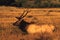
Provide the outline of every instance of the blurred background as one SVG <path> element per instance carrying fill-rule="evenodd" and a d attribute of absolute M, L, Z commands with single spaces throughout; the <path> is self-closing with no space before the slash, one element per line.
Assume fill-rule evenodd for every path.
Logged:
<path fill-rule="evenodd" d="M 18 7 L 31 8 L 44 8 L 48 7 L 46 8 L 56 7 L 60 7 L 60 0 L 0 0 L 0 7 L 1 5 L 10 6 L 14 6 Z"/>

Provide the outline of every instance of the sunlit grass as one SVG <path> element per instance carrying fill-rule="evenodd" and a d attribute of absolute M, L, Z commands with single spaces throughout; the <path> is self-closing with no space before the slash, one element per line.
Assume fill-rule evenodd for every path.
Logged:
<path fill-rule="evenodd" d="M 14 23 L 17 20 L 15 19 L 16 16 L 20 16 L 20 13 L 22 13 L 24 9 L 21 8 L 15 8 L 15 7 L 6 7 L 4 6 L 4 7 L 0 7 L 1 10 L 0 10 L 0 40 L 60 40 L 60 19 L 59 18 L 60 18 L 60 14 L 59 14 L 60 12 L 57 12 L 55 13 L 54 11 L 53 14 L 51 13 L 51 15 L 59 15 L 59 16 L 51 16 L 51 18 L 54 18 L 53 21 L 50 20 L 50 16 L 40 16 L 40 15 L 45 15 L 47 13 L 43 11 L 43 9 L 32 9 L 32 12 L 29 13 L 28 15 L 31 15 L 38 18 L 39 21 L 40 20 L 40 23 L 49 23 L 50 22 L 51 23 L 52 22 L 53 25 L 53 21 L 55 21 L 56 25 L 55 25 L 57 27 L 57 31 L 55 31 L 53 34 L 49 34 L 49 33 L 42 33 L 41 35 L 40 33 L 36 33 L 36 34 L 25 34 L 17 26 L 13 26 L 12 23 Z M 39 16 L 36 16 L 36 15 L 32 15 L 32 13 L 34 14 L 34 13 L 39 13 L 40 12 L 40 15 Z M 52 9 L 52 10 L 59 10 L 59 9 Z M 47 9 L 44 9 L 44 10 L 47 10 Z M 34 12 L 34 10 L 37 12 Z M 8 18 L 7 16 L 9 16 Z M 42 11 L 39 10 L 42 10 Z M 7 17 L 7 20 L 6 17 Z M 43 12 L 41 13 L 41 12 Z M 42 14 L 42 13 L 44 13 Z M 57 14 L 57 13 L 59 13 Z M 3 20 L 1 21 L 1 20 Z M 49 9 L 50 10 L 50 9 Z M 36 10 L 37 10 L 37 11 Z M 39 11 L 39 12 L 38 11 Z M 2 17 L 1 16 L 2 16 Z M 4 19 L 5 18 L 5 19 Z M 58 18 L 58 19 L 57 19 Z M 29 20 L 28 20 L 29 21 Z M 5 22 L 4 22 L 5 21 Z"/>

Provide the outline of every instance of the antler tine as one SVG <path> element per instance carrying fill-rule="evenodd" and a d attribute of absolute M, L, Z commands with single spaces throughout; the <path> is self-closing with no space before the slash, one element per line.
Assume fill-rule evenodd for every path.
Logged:
<path fill-rule="evenodd" d="M 24 15 L 25 11 L 25 9 L 20 17 L 21 19 L 23 15 Z"/>
<path fill-rule="evenodd" d="M 24 11 L 20 17 L 23 17 L 25 13 L 26 11 L 26 13 L 30 12 L 29 9 L 28 9 L 24 10 Z"/>
<path fill-rule="evenodd" d="M 23 19 L 27 14 L 27 13 L 31 11 L 32 10 L 27 10 L 26 8 L 25 12 L 26 10 L 25 15 L 22 16 Z"/>
<path fill-rule="evenodd" d="M 16 17 L 19 21 L 23 16 L 26 10 L 24 10 L 20 17 Z"/>

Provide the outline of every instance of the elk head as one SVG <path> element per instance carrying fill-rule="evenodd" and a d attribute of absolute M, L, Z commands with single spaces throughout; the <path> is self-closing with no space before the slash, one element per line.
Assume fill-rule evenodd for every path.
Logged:
<path fill-rule="evenodd" d="M 26 10 L 28 9 L 24 10 L 20 17 L 16 17 L 14 18 L 19 19 L 14 23 L 12 24 L 16 26 L 20 25 L 20 23 L 23 19 L 30 11 L 31 10 Z"/>
<path fill-rule="evenodd" d="M 25 28 L 29 23 L 25 21 L 24 22 L 24 17 L 31 11 L 29 10 L 24 10 L 21 16 L 20 17 L 16 17 L 18 20 L 14 23 L 13 24 L 14 26 L 18 26 L 19 28 L 20 29 L 24 32 L 26 32 Z"/>

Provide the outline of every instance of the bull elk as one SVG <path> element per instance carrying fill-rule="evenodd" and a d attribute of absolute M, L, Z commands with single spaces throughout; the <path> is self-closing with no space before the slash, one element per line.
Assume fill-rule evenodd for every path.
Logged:
<path fill-rule="evenodd" d="M 31 11 L 27 10 L 24 10 L 24 11 L 20 17 L 16 17 L 18 20 L 14 23 L 12 24 L 16 26 L 17 26 L 24 32 L 30 33 L 31 34 L 38 33 L 42 33 L 46 32 L 51 33 L 55 30 L 55 26 L 51 24 L 45 24 L 39 25 L 35 23 L 29 23 L 25 21 L 24 22 L 24 17 Z M 27 28 L 27 29 L 24 28 L 28 27 Z"/>

